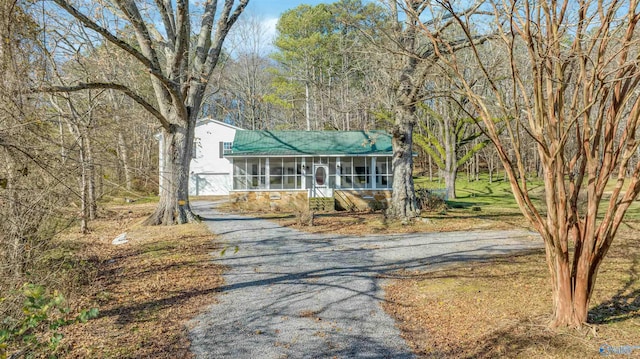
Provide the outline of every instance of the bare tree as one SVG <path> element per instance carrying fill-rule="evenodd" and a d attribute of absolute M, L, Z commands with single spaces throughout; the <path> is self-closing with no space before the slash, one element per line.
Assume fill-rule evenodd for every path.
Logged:
<path fill-rule="evenodd" d="M 88 93 L 87 104 L 80 109 L 79 101 L 74 101 L 69 94 L 56 94 L 56 96 L 51 96 L 50 103 L 57 111 L 59 120 L 65 123 L 73 137 L 74 143 L 73 148 L 77 148 L 78 156 L 75 163 L 78 163 L 80 180 L 79 181 L 81 210 L 80 221 L 80 226 L 83 233 L 89 233 L 88 221 L 96 219 L 97 205 L 97 200 L 95 180 L 95 165 L 92 147 L 92 138 L 91 134 L 94 123 L 93 109 L 95 105 L 94 100 L 95 94 Z M 67 153 L 71 151 L 66 149 Z"/>
<path fill-rule="evenodd" d="M 422 120 L 419 124 L 421 131 L 414 134 L 416 144 L 422 148 L 437 166 L 445 182 L 447 199 L 456 199 L 455 186 L 459 168 L 475 159 L 475 155 L 486 146 L 487 140 L 477 141 L 482 136 L 482 132 L 476 125 L 476 120 L 461 109 L 462 103 L 449 97 L 434 99 L 431 106 L 424 103 L 419 105 Z M 470 143 L 472 145 L 463 152 Z"/>
<path fill-rule="evenodd" d="M 218 107 L 215 111 L 230 119 L 237 126 L 254 130 L 269 128 L 269 124 L 274 120 L 270 104 L 263 99 L 274 91 L 271 86 L 272 75 L 269 70 L 272 64 L 268 56 L 268 45 L 274 40 L 267 36 L 267 30 L 261 18 L 254 15 L 245 14 L 238 22 L 230 34 L 228 40 L 231 56 L 227 61 L 222 75 L 221 88 L 212 89 L 217 93 L 209 98 L 215 102 L 210 105 Z"/>
<path fill-rule="evenodd" d="M 393 160 L 393 193 L 388 215 L 394 218 L 405 220 L 413 218 L 419 214 L 416 202 L 413 179 L 413 133 L 416 122 L 416 107 L 425 97 L 424 89 L 427 78 L 433 72 L 436 65 L 439 43 L 427 39 L 421 29 L 428 29 L 430 36 L 447 45 L 454 52 L 469 46 L 469 41 L 483 41 L 482 38 L 461 41 L 451 40 L 448 31 L 456 22 L 454 16 L 444 11 L 430 0 L 389 0 L 393 23 L 386 37 L 387 43 L 379 45 L 394 58 L 390 75 L 390 91 L 394 95 L 393 111 L 394 123 L 392 128 Z M 469 6 L 456 12 L 456 16 L 469 16 L 477 11 L 481 3 L 476 1 Z"/>
<path fill-rule="evenodd" d="M 163 160 L 161 172 L 164 176 L 158 207 L 148 220 L 146 224 L 177 224 L 190 222 L 195 219 L 189 204 L 188 193 L 188 175 L 196 121 L 199 116 L 205 92 L 210 83 L 211 76 L 221 56 L 223 43 L 231 28 L 245 8 L 249 0 L 225 0 L 219 12 L 217 0 L 207 0 L 192 11 L 190 2 L 185 0 L 148 2 L 129 0 L 120 0 L 93 2 L 73 2 L 69 0 L 53 0 L 56 4 L 74 19 L 105 41 L 109 42 L 125 51 L 143 65 L 150 75 L 154 91 L 155 104 L 138 93 L 123 78 L 116 81 L 92 82 L 82 82 L 69 86 L 51 86 L 41 91 L 66 92 L 98 88 L 119 90 L 128 95 L 153 115 L 161 125 L 163 137 L 162 146 Z M 123 29 L 132 29 L 134 40 L 127 36 Z M 192 29 L 197 30 L 196 34 L 192 34 Z"/>
<path fill-rule="evenodd" d="M 423 29 L 440 50 L 440 61 L 454 73 L 483 122 L 504 166 L 516 200 L 524 215 L 541 235 L 545 245 L 547 261 L 552 281 L 554 312 L 552 326 L 579 326 L 586 322 L 589 303 L 595 286 L 598 269 L 612 244 L 627 210 L 640 191 L 640 165 L 631 166 L 631 159 L 638 148 L 638 125 L 640 121 L 640 60 L 637 24 L 640 19 L 638 1 L 595 1 L 587 0 L 569 1 L 511 1 L 493 3 L 493 28 L 498 30 L 499 37 L 482 47 L 474 45 L 475 65 L 484 75 L 483 86 L 475 86 L 465 81 L 463 64 L 450 46 L 434 36 L 428 27 Z M 541 209 L 534 206 L 528 191 L 521 133 L 525 133 L 535 141 L 543 173 L 545 206 Z M 474 29 L 489 28 L 488 23 L 481 26 L 471 17 L 458 15 L 450 1 L 442 1 L 442 6 L 452 14 L 468 40 L 475 36 Z M 505 54 L 504 66 L 490 63 L 479 54 L 487 50 Z M 506 123 L 507 141 L 500 137 L 493 120 L 495 116 L 512 119 Z M 514 159 L 509 154 L 509 148 L 514 148 Z"/>
<path fill-rule="evenodd" d="M 29 4 L 11 0 L 0 0 L 0 96 L 0 219 L 0 270 L 0 291 L 10 299 L 12 290 L 24 283 L 26 273 L 54 234 L 68 217 L 63 213 L 69 198 L 77 198 L 77 194 L 67 183 L 74 179 L 66 177 L 70 169 L 60 162 L 58 148 L 51 137 L 53 131 L 49 123 L 43 121 L 44 111 L 38 98 L 25 93 L 44 72 L 45 57 L 38 41 L 38 26 L 29 13 Z M 0 314 L 4 319 L 7 314 L 3 306 Z"/>

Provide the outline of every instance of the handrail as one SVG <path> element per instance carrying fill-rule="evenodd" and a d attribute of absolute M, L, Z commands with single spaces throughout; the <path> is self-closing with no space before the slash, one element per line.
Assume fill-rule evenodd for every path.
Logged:
<path fill-rule="evenodd" d="M 348 208 L 345 208 L 349 211 L 354 211 L 357 207 L 343 192 L 343 191 L 338 190 L 334 190 L 334 196 L 337 195 L 345 202 Z"/>

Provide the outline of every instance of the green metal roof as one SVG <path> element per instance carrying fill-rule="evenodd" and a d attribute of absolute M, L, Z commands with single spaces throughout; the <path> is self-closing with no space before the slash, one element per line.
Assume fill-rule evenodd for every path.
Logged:
<path fill-rule="evenodd" d="M 231 152 L 226 156 L 279 156 L 302 155 L 392 155 L 392 149 L 391 136 L 383 131 L 262 131 L 240 130 L 236 132 Z"/>

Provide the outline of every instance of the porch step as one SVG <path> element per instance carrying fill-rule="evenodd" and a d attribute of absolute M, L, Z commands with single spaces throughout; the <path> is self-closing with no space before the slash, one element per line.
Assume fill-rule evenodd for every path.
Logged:
<path fill-rule="evenodd" d="M 333 197 L 313 197 L 309 199 L 309 208 L 311 211 L 330 212 L 335 210 L 335 201 Z"/>

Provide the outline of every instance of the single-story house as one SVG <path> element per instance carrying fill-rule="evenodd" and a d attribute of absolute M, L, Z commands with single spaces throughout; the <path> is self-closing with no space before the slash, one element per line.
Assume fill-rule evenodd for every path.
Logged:
<path fill-rule="evenodd" d="M 236 132 L 243 129 L 220 121 L 207 118 L 198 121 L 195 128 L 194 144 L 190 166 L 189 187 L 189 196 L 216 195 L 228 195 L 232 187 L 232 165 L 229 159 L 224 157 L 225 152 L 229 152 Z M 162 187 L 163 177 L 162 171 L 160 173 L 159 185 Z M 160 151 L 160 172 L 162 169 L 162 151 Z M 162 148 L 162 137 L 161 133 L 158 137 L 160 144 L 160 148 Z"/>
<path fill-rule="evenodd" d="M 392 181 L 392 149 L 391 136 L 383 131 L 256 131 L 244 130 L 236 132 L 231 151 L 224 156 L 232 161 L 232 188 L 230 195 L 232 202 L 242 202 L 261 207 L 269 206 L 274 209 L 287 207 L 294 203 L 307 203 L 315 198 L 323 198 L 333 204 L 349 209 L 385 208 L 391 196 Z"/>

